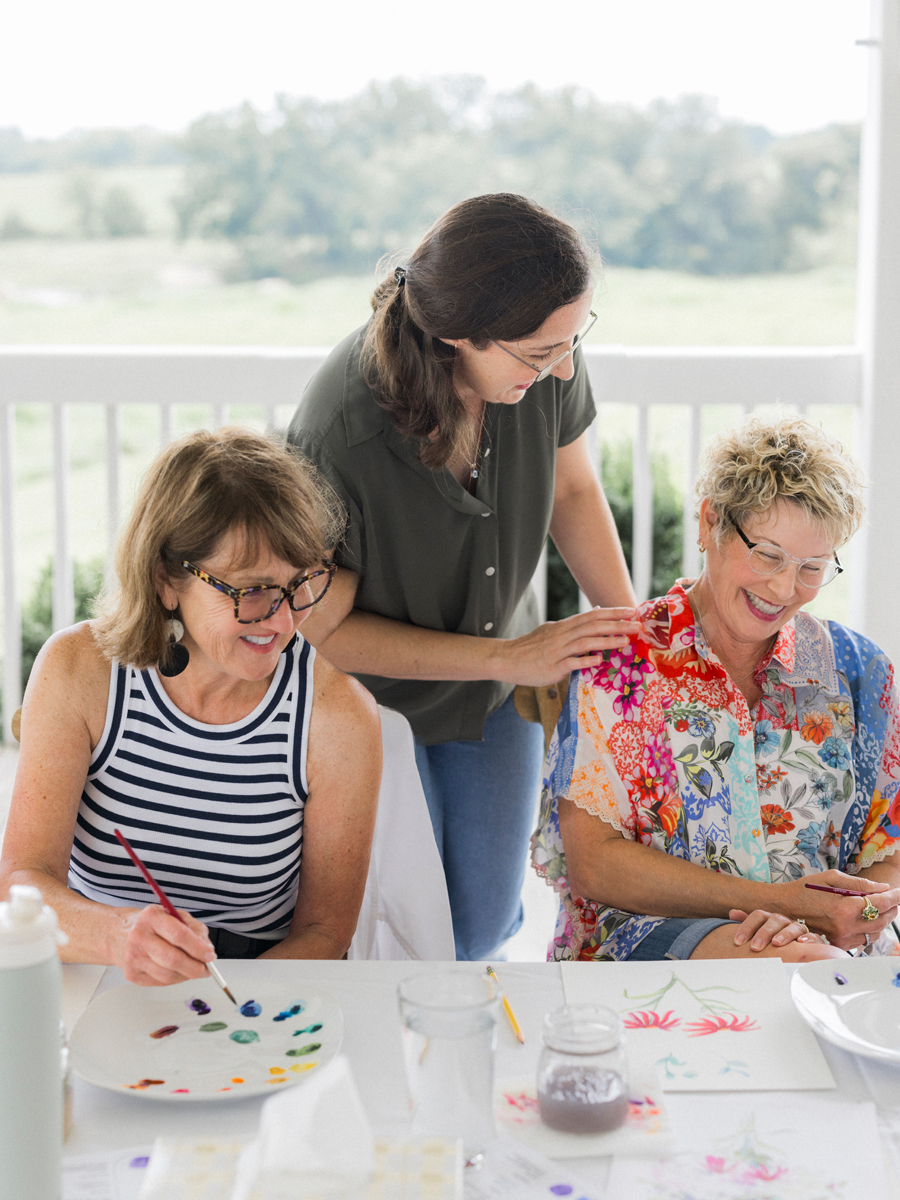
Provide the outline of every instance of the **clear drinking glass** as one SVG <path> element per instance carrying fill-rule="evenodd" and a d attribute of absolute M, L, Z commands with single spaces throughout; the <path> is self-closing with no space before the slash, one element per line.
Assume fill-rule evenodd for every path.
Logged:
<path fill-rule="evenodd" d="M 559 1007 L 545 1016 L 543 1026 L 543 1047 L 538 1065 L 537 1084 L 539 1113 L 543 1122 L 552 1128 L 567 1132 L 593 1134 L 614 1130 L 624 1122 L 629 1108 L 627 1073 L 621 1022 L 617 1014 L 604 1006 L 588 1004 Z"/>
<path fill-rule="evenodd" d="M 444 968 L 410 977 L 398 986 L 398 999 L 403 1028 L 404 1059 L 412 1113 L 412 1135 L 462 1138 L 464 1157 L 471 1160 L 484 1152 L 486 1145 L 496 1136 L 493 1107 L 494 1060 L 500 1005 L 499 997 L 492 998 L 490 984 L 484 976 Z"/>

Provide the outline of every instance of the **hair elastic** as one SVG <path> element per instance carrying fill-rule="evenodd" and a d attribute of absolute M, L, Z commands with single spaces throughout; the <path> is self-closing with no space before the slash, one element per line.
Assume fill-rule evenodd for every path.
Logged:
<path fill-rule="evenodd" d="M 406 267 L 398 266 L 394 271 L 394 277 L 397 283 L 398 287 L 404 286 L 406 282 Z"/>

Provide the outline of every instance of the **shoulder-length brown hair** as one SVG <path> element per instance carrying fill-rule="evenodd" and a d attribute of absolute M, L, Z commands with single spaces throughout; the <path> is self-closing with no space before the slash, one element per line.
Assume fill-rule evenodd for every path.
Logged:
<path fill-rule="evenodd" d="M 197 563 L 214 554 L 223 536 L 236 530 L 247 566 L 266 550 L 299 569 L 319 563 L 330 554 L 344 528 L 340 500 L 312 466 L 281 440 L 236 426 L 213 431 L 198 431 L 171 443 L 159 455 L 146 474 L 129 519 L 120 536 L 116 556 L 116 585 L 98 602 L 98 615 L 93 624 L 94 635 L 104 655 L 140 669 L 156 664 L 166 651 L 165 622 L 169 616 L 156 590 L 159 565 L 175 585 L 188 577 L 181 560 Z"/>
<path fill-rule="evenodd" d="M 434 469 L 442 467 L 467 440 L 467 415 L 452 383 L 456 349 L 440 339 L 468 339 L 478 349 L 484 349 L 491 340 L 516 342 L 535 333 L 553 312 L 579 298 L 592 284 L 592 254 L 574 228 L 524 196 L 502 193 L 474 197 L 456 205 L 438 219 L 409 258 L 407 266 L 389 274 L 377 287 L 372 298 L 374 314 L 363 346 L 361 366 L 378 401 L 405 435 L 423 440 L 420 461 Z"/>

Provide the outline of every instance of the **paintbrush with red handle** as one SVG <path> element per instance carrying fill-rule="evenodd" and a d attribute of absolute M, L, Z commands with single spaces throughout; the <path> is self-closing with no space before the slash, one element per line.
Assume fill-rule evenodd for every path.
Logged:
<path fill-rule="evenodd" d="M 138 856 L 120 830 L 114 828 L 114 833 L 157 897 L 164 910 L 170 915 L 186 925 L 182 916 L 175 908 Z M 233 1004 L 237 1007 L 237 1003 L 220 972 L 213 961 L 205 964 L 209 973 Z"/>

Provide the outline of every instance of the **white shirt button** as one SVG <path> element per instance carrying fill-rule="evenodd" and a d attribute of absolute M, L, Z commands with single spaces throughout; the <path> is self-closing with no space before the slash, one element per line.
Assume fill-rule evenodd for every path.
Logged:
<path fill-rule="evenodd" d="M 495 567 L 490 567 L 486 569 L 485 574 L 490 577 L 495 574 Z"/>
<path fill-rule="evenodd" d="M 487 622 L 484 626 L 484 631 L 489 631 L 493 629 L 493 622 Z"/>

